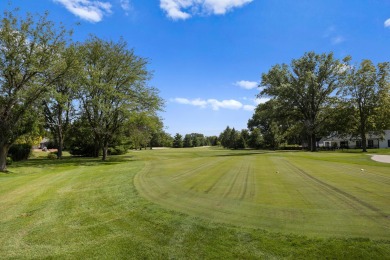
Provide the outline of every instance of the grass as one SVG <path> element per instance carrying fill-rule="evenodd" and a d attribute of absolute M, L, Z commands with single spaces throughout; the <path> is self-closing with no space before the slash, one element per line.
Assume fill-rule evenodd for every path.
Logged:
<path fill-rule="evenodd" d="M 235 151 L 208 149 L 170 149 L 164 150 L 133 152 L 123 156 L 113 157 L 107 162 L 84 158 L 66 158 L 62 160 L 50 160 L 39 158 L 15 164 L 10 167 L 11 174 L 0 174 L 0 258 L 6 259 L 57 258 L 137 258 L 141 259 L 258 258 L 279 258 L 386 259 L 390 255 L 389 206 L 390 165 L 370 161 L 369 156 L 357 153 L 327 153 Z"/>

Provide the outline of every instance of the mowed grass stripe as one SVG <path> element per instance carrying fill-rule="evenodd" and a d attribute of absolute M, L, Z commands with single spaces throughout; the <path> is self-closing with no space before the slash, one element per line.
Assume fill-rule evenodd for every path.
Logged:
<path fill-rule="evenodd" d="M 315 180 L 326 183 L 324 185 L 329 185 L 328 188 L 332 189 L 355 202 L 376 212 L 382 212 L 380 213 L 386 220 L 386 216 L 390 215 L 389 208 L 390 191 L 389 190 L 390 185 L 381 178 L 378 181 L 378 175 L 369 172 L 376 172 L 385 170 L 385 167 L 366 166 L 361 172 L 361 165 L 351 165 L 344 167 L 340 167 L 339 163 L 335 164 L 323 164 L 319 168 L 317 164 L 306 160 L 306 167 L 307 171 L 303 171 Z M 296 165 L 303 164 L 301 159 L 294 158 L 294 160 L 289 160 Z M 390 171 L 390 167 L 386 168 Z"/>
<path fill-rule="evenodd" d="M 50 161 L 45 159 L 16 163 L 10 167 L 12 174 L 0 176 L 0 197 L 7 198 L 3 205 L 8 211 L 1 211 L 0 226 L 0 259 L 202 259 L 278 259 L 282 258 L 333 259 L 387 259 L 390 251 L 389 240 L 375 240 L 371 238 L 383 238 L 383 232 L 379 234 L 366 225 L 360 225 L 361 232 L 357 231 L 358 226 L 342 229 L 336 234 L 332 225 L 323 225 L 333 212 L 328 209 L 295 208 L 282 204 L 272 205 L 263 193 L 263 204 L 255 201 L 259 197 L 255 189 L 255 197 L 248 197 L 249 189 L 242 200 L 238 196 L 246 186 L 238 184 L 248 177 L 247 184 L 260 190 L 274 181 L 279 183 L 280 191 L 273 193 L 282 200 L 293 194 L 298 194 L 297 189 L 302 191 L 302 187 L 288 186 L 302 177 L 289 171 L 277 173 L 272 170 L 281 166 L 277 159 L 294 157 L 283 153 L 264 153 L 257 151 L 234 151 L 207 149 L 171 149 L 173 150 L 132 152 L 124 156 L 110 157 L 107 163 L 94 159 L 82 158 Z M 151 189 L 150 185 L 157 181 L 158 189 L 176 188 L 168 179 L 179 169 L 185 169 L 196 155 L 204 162 L 227 157 L 227 162 L 209 168 L 210 176 L 222 169 L 224 173 L 229 171 L 233 157 L 239 157 L 251 163 L 244 164 L 235 183 L 240 190 L 224 198 L 224 205 L 217 208 L 218 198 L 205 192 L 215 181 L 207 183 L 197 191 L 178 185 L 181 190 L 163 197 L 147 200 L 140 196 L 143 192 L 139 185 L 141 175 L 144 179 L 145 191 Z M 28 196 L 40 198 L 34 203 L 24 203 Z M 8 193 L 16 190 L 19 197 L 13 201 Z M 23 195 L 23 186 L 29 187 L 34 182 L 39 189 L 27 188 Z M 313 219 L 323 217 L 315 224 L 319 227 L 313 230 Z M 348 219 L 349 215 L 343 209 L 339 215 Z M 301 167 L 311 174 L 316 175 L 302 163 Z M 309 237 L 291 234 L 291 232 L 310 235 Z M 313 191 L 312 186 L 307 185 L 306 192 Z M 335 225 L 347 224 L 349 220 L 345 221 Z M 320 198 L 313 195 L 313 202 Z M 21 215 L 34 209 L 31 214 Z M 353 234 L 359 238 L 348 238 Z M 22 203 L 26 207 L 18 208 Z M 274 180 L 267 181 L 267 176 Z M 239 159 L 235 164 L 241 164 Z"/>
<path fill-rule="evenodd" d="M 212 167 L 199 169 L 199 164 L 194 172 L 189 168 L 186 172 L 193 172 L 181 180 L 180 185 L 164 178 L 162 173 L 150 173 L 150 188 L 146 182 L 142 184 L 141 194 L 166 207 L 188 213 L 222 222 L 251 227 L 264 228 L 277 231 L 294 232 L 307 235 L 342 236 L 367 236 L 383 238 L 389 237 L 388 233 L 382 229 L 387 226 L 387 221 L 382 219 L 379 223 L 373 211 L 365 206 L 363 200 L 358 204 L 352 200 L 359 197 L 349 191 L 348 187 L 339 187 L 332 189 L 322 183 L 303 174 L 291 165 L 296 160 L 303 160 L 302 164 L 307 168 L 306 172 L 311 176 L 313 167 L 318 171 L 327 171 L 334 162 L 328 160 L 324 165 L 318 158 L 314 160 L 299 157 L 299 155 L 289 153 L 243 154 L 220 155 L 230 159 L 216 163 L 216 156 L 203 156 L 204 164 L 208 161 Z M 389 205 L 375 206 L 382 212 L 387 212 Z M 171 176 L 176 169 L 167 167 L 167 176 Z M 342 176 L 340 185 L 349 185 L 347 180 Z M 189 158 L 184 157 L 182 161 L 185 165 Z M 385 191 L 381 196 L 388 197 Z M 326 177 L 322 182 L 327 182 Z"/>

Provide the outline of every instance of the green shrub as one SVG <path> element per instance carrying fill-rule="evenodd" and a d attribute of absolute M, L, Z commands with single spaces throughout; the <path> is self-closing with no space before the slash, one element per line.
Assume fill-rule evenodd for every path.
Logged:
<path fill-rule="evenodd" d="M 49 153 L 47 156 L 48 159 L 52 160 L 57 159 L 57 154 L 55 153 Z"/>
<path fill-rule="evenodd" d="M 11 157 L 7 157 L 6 160 L 6 165 L 12 165 L 13 161 Z"/>
<path fill-rule="evenodd" d="M 108 154 L 111 155 L 119 155 L 126 154 L 128 150 L 128 148 L 129 147 L 121 145 L 123 146 L 121 146 L 109 147 L 108 150 Z"/>
<path fill-rule="evenodd" d="M 82 156 L 93 157 L 95 154 L 95 148 L 93 144 L 85 144 L 83 145 L 72 145 L 69 147 L 69 151 L 71 155 L 76 156 Z"/>
<path fill-rule="evenodd" d="M 8 156 L 12 158 L 13 161 L 18 161 L 27 160 L 31 154 L 31 150 L 32 146 L 28 144 L 15 144 L 11 146 L 8 153 Z"/>

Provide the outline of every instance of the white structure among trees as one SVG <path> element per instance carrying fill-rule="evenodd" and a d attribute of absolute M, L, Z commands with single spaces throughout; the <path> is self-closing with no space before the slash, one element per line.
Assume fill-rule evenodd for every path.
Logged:
<path fill-rule="evenodd" d="M 337 135 L 333 137 L 322 138 L 319 142 L 319 147 L 330 148 L 328 149 L 335 148 L 362 148 L 362 139 L 358 136 L 337 136 Z M 383 135 L 375 134 L 370 134 L 366 135 L 367 143 L 367 148 L 390 148 L 390 130 L 385 130 Z"/>

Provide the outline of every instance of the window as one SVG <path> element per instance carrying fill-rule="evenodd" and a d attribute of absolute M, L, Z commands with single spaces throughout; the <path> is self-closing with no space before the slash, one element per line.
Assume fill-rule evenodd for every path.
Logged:
<path fill-rule="evenodd" d="M 362 146 L 362 144 L 361 140 L 357 140 L 356 143 L 356 148 L 361 148 Z"/>
<path fill-rule="evenodd" d="M 390 147 L 390 138 L 388 141 L 388 147 Z"/>
<path fill-rule="evenodd" d="M 374 146 L 374 140 L 368 140 L 368 148 L 373 148 Z"/>
<path fill-rule="evenodd" d="M 341 141 L 340 144 L 340 148 L 348 148 L 348 141 Z"/>

